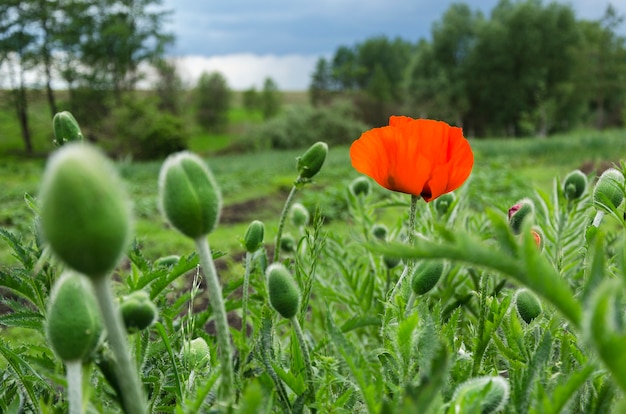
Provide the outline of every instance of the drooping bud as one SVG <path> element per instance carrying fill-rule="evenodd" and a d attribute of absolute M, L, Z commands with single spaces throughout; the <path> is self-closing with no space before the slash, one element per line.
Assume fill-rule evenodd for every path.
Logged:
<path fill-rule="evenodd" d="M 587 177 L 582 171 L 578 170 L 574 170 L 567 174 L 563 182 L 563 191 L 566 199 L 571 200 L 580 198 L 583 194 L 587 186 Z"/>
<path fill-rule="evenodd" d="M 285 266 L 280 263 L 273 263 L 266 270 L 268 289 L 269 301 L 273 308 L 284 318 L 289 319 L 295 316 L 298 310 L 300 298 L 300 292 L 292 276 Z"/>
<path fill-rule="evenodd" d="M 289 217 L 292 224 L 296 227 L 303 227 L 309 224 L 310 216 L 308 210 L 302 204 L 298 203 L 294 203 L 291 207 L 289 213 Z"/>
<path fill-rule="evenodd" d="M 370 192 L 371 188 L 371 184 L 368 178 L 364 176 L 361 176 L 354 179 L 350 184 L 349 188 L 352 194 L 357 197 L 361 196 L 366 197 Z"/>
<path fill-rule="evenodd" d="M 530 199 L 525 198 L 519 201 L 509 209 L 508 214 L 509 220 L 509 224 L 514 234 L 520 234 L 523 224 L 524 220 L 528 219 L 532 220 L 534 213 L 534 205 Z"/>
<path fill-rule="evenodd" d="M 446 214 L 456 199 L 455 193 L 449 192 L 451 193 L 446 193 L 440 196 L 433 200 L 433 204 L 435 209 L 440 216 Z"/>
<path fill-rule="evenodd" d="M 187 151 L 183 151 L 169 156 L 165 161 L 160 171 L 159 180 L 159 199 L 162 211 L 169 223 L 184 235 L 193 239 L 208 235 L 217 225 L 221 209 L 221 194 L 210 170 L 200 157 Z"/>
<path fill-rule="evenodd" d="M 296 168 L 299 174 L 299 178 L 304 179 L 309 179 L 316 175 L 320 170 L 326 158 L 328 151 L 328 147 L 326 143 L 321 141 L 314 144 L 301 156 L 297 158 Z"/>
<path fill-rule="evenodd" d="M 595 204 L 611 208 L 617 208 L 622 203 L 624 196 L 624 175 L 618 170 L 614 168 L 609 168 L 600 176 L 594 189 L 593 198 Z"/>
<path fill-rule="evenodd" d="M 124 323 L 128 332 L 134 332 L 143 330 L 152 325 L 156 319 L 158 314 L 158 310 L 155 304 L 150 299 L 148 292 L 143 290 L 139 290 L 131 293 L 122 300 L 120 307 Z"/>
<path fill-rule="evenodd" d="M 423 262 L 416 266 L 412 279 L 411 284 L 413 291 L 416 295 L 422 295 L 428 292 L 434 288 L 441 277 L 443 272 L 444 266 L 443 262 L 439 261 L 426 261 L 428 262 Z"/>
<path fill-rule="evenodd" d="M 523 288 L 518 290 L 515 294 L 514 299 L 518 313 L 523 320 L 527 323 L 529 323 L 541 314 L 542 310 L 541 302 L 538 298 L 534 293 L 527 289 Z"/>
<path fill-rule="evenodd" d="M 263 245 L 264 235 L 264 223 L 258 220 L 254 220 L 249 225 L 244 236 L 243 243 L 244 247 L 248 253 L 252 253 L 256 251 Z"/>
<path fill-rule="evenodd" d="M 53 119 L 53 130 L 55 138 L 54 143 L 57 146 L 61 146 L 68 142 L 77 141 L 83 141 L 84 138 L 78 123 L 71 113 L 67 111 L 56 113 Z"/>
<path fill-rule="evenodd" d="M 123 184 L 116 171 L 106 157 L 94 147 L 86 143 L 71 143 L 63 146 L 52 155 L 46 168 L 40 193 L 41 228 L 45 238 L 56 255 L 70 267 L 91 277 L 103 277 L 115 267 L 125 250 L 131 234 L 130 203 L 123 189 Z"/>
<path fill-rule="evenodd" d="M 498 376 L 484 376 L 470 379 L 458 386 L 453 395 L 451 403 L 455 407 L 457 412 L 478 412 L 482 414 L 490 414 L 498 412 L 504 407 L 508 400 L 509 394 L 509 384 L 505 378 Z"/>
<path fill-rule="evenodd" d="M 193 369 L 198 369 L 208 365 L 210 362 L 210 349 L 206 341 L 202 337 L 198 337 L 184 344 L 181 354 L 182 359 L 186 366 Z"/>
<path fill-rule="evenodd" d="M 83 360 L 93 352 L 99 343 L 103 328 L 99 310 L 91 285 L 86 278 L 76 273 L 67 271 L 63 273 L 55 283 L 50 294 L 46 326 L 46 335 L 49 343 L 54 352 L 64 361 L 78 361 Z"/>
<path fill-rule="evenodd" d="M 382 241 L 386 240 L 386 238 L 388 234 L 388 230 L 386 226 L 382 224 L 374 224 L 371 229 L 371 234 L 378 240 Z"/>

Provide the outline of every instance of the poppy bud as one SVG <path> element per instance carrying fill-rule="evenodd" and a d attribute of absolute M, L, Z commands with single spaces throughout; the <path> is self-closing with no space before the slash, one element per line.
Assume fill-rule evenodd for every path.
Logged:
<path fill-rule="evenodd" d="M 63 146 L 52 155 L 45 170 L 40 196 L 41 229 L 45 238 L 56 255 L 71 268 L 92 277 L 102 277 L 114 268 L 125 250 L 130 236 L 131 220 L 129 202 L 117 173 L 106 157 L 90 144 L 82 143 L 72 143 Z"/>
<path fill-rule="evenodd" d="M 296 247 L 296 243 L 294 238 L 290 234 L 286 234 L 281 237 L 280 244 L 280 250 L 286 253 L 291 253 L 295 251 Z"/>
<path fill-rule="evenodd" d="M 67 111 L 56 113 L 53 119 L 53 130 L 55 138 L 54 144 L 57 146 L 61 146 L 66 143 L 73 141 L 83 141 L 83 135 L 77 122 L 71 113 Z"/>
<path fill-rule="evenodd" d="M 169 256 L 164 256 L 159 258 L 155 260 L 154 264 L 159 267 L 161 266 L 164 267 L 169 267 L 175 265 L 179 262 L 180 258 L 180 256 L 176 255 L 167 255 Z"/>
<path fill-rule="evenodd" d="M 248 253 L 252 253 L 256 251 L 263 245 L 264 235 L 264 223 L 258 220 L 254 220 L 249 225 L 244 236 L 243 244 L 245 248 Z"/>
<path fill-rule="evenodd" d="M 400 258 L 394 256 L 384 255 L 383 257 L 383 261 L 385 265 L 388 269 L 391 269 L 395 267 L 401 262 Z"/>
<path fill-rule="evenodd" d="M 456 199 L 455 193 L 449 192 L 451 193 L 446 193 L 433 200 L 434 207 L 438 214 L 443 215 L 447 213 L 450 207 Z"/>
<path fill-rule="evenodd" d="M 537 317 L 541 314 L 542 310 L 541 302 L 535 294 L 529 290 L 524 288 L 525 289 L 519 289 L 516 293 L 514 299 L 518 313 L 523 320 L 527 323 L 530 323 Z"/>
<path fill-rule="evenodd" d="M 372 226 L 371 233 L 376 239 L 383 241 L 387 238 L 388 230 L 386 226 L 381 224 L 376 224 Z"/>
<path fill-rule="evenodd" d="M 162 212 L 171 225 L 186 236 L 195 239 L 207 235 L 216 227 L 221 209 L 221 194 L 210 170 L 200 157 L 187 151 L 183 151 L 169 156 L 165 161 L 161 169 L 159 177 L 159 195 Z"/>
<path fill-rule="evenodd" d="M 91 285 L 85 277 L 73 272 L 64 272 L 54 284 L 50 295 L 46 327 L 46 335 L 49 343 L 54 352 L 64 361 L 78 361 L 83 360 L 93 352 L 98 344 L 103 330 L 99 309 Z"/>
<path fill-rule="evenodd" d="M 181 353 L 182 360 L 187 367 L 192 368 L 200 368 L 210 363 L 210 348 L 206 342 L 201 336 L 190 341 L 186 342 Z"/>
<path fill-rule="evenodd" d="M 527 218 L 531 220 L 534 214 L 534 205 L 530 199 L 525 198 L 519 201 L 513 206 L 509 209 L 508 214 L 509 220 L 509 224 L 514 234 L 520 234 L 522 228 L 523 222 Z"/>
<path fill-rule="evenodd" d="M 292 276 L 283 264 L 277 263 L 273 263 L 266 269 L 267 278 L 269 301 L 273 308 L 284 318 L 290 319 L 296 315 L 299 306 L 300 294 L 297 286 Z"/>
<path fill-rule="evenodd" d="M 480 414 L 489 414 L 498 412 L 503 408 L 508 400 L 509 394 L 509 385 L 506 379 L 499 376 L 484 376 L 470 379 L 458 386 L 453 395 L 451 404 L 460 409 L 460 412 L 465 412 L 464 409 L 477 403 L 480 405 Z"/>
<path fill-rule="evenodd" d="M 318 173 L 322 166 L 326 158 L 328 151 L 328 147 L 326 143 L 321 141 L 312 145 L 302 156 L 298 157 L 296 166 L 299 174 L 299 178 L 306 179 L 310 179 Z"/>
<path fill-rule="evenodd" d="M 587 185 L 587 177 L 582 171 L 578 170 L 574 170 L 567 174 L 564 180 L 563 185 L 563 191 L 566 199 L 571 200 L 577 199 L 581 197 L 585 190 Z"/>
<path fill-rule="evenodd" d="M 538 227 L 537 226 L 533 226 L 533 227 L 530 231 L 539 250 L 542 251 L 543 249 L 544 242 L 543 241 L 545 237 L 542 230 Z"/>
<path fill-rule="evenodd" d="M 621 172 L 614 168 L 609 168 L 601 175 L 594 189 L 593 198 L 595 203 L 605 207 L 608 200 L 612 205 L 606 206 L 616 208 L 621 204 L 624 197 L 623 184 L 624 186 L 624 177 Z"/>
<path fill-rule="evenodd" d="M 414 293 L 417 295 L 423 295 L 433 289 L 439 280 L 443 272 L 444 267 L 443 262 L 436 261 L 421 262 L 416 268 L 413 274 L 411 285 Z"/>
<path fill-rule="evenodd" d="M 349 187 L 352 194 L 357 197 L 360 196 L 366 196 L 369 194 L 371 187 L 370 181 L 367 177 L 361 176 L 352 181 Z"/>
<path fill-rule="evenodd" d="M 138 290 L 131 293 L 122 300 L 120 307 L 124 323 L 128 332 L 134 332 L 143 330 L 149 327 L 156 319 L 158 314 L 158 310 L 155 304 L 151 301 L 148 293 L 142 290 Z"/>
<path fill-rule="evenodd" d="M 308 211 L 302 204 L 298 203 L 294 203 L 290 210 L 289 217 L 292 224 L 296 227 L 301 227 L 306 226 L 309 222 L 310 216 Z"/>

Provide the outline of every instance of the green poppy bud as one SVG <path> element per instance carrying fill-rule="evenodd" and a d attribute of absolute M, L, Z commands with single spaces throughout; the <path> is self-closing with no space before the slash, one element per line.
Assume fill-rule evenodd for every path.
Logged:
<path fill-rule="evenodd" d="M 201 336 L 185 343 L 182 350 L 181 355 L 184 364 L 191 369 L 196 368 L 201 368 L 209 364 L 211 359 L 210 349 L 206 341 Z"/>
<path fill-rule="evenodd" d="M 614 168 L 609 168 L 600 176 L 594 189 L 593 198 L 595 203 L 604 206 L 616 208 L 621 204 L 624 197 L 624 176 L 620 171 Z M 612 204 L 607 206 L 607 202 Z"/>
<path fill-rule="evenodd" d="M 508 400 L 509 394 L 509 385 L 506 379 L 499 376 L 484 376 L 470 379 L 458 386 L 453 395 L 451 402 L 457 409 L 458 412 L 469 412 L 469 408 L 479 409 L 481 414 L 489 414 L 498 412 L 503 408 Z"/>
<path fill-rule="evenodd" d="M 387 234 L 388 234 L 388 230 L 386 226 L 382 224 L 376 224 L 372 226 L 371 230 L 371 234 L 378 240 L 382 241 L 386 240 Z"/>
<path fill-rule="evenodd" d="M 243 244 L 247 252 L 252 253 L 256 251 L 263 245 L 264 235 L 264 223 L 258 220 L 254 220 L 249 225 L 244 236 Z"/>
<path fill-rule="evenodd" d="M 320 170 L 326 158 L 328 151 L 328 145 L 324 142 L 317 142 L 310 147 L 303 155 L 297 158 L 296 168 L 299 174 L 299 178 L 305 179 L 309 179 L 316 175 Z"/>
<path fill-rule="evenodd" d="M 91 285 L 85 277 L 70 271 L 63 273 L 53 286 L 49 300 L 46 327 L 46 335 L 49 343 L 54 352 L 64 361 L 78 361 L 86 359 L 95 349 L 99 342 L 103 328 L 98 305 Z"/>
<path fill-rule="evenodd" d="M 61 146 L 66 143 L 74 141 L 83 141 L 84 138 L 78 123 L 71 113 L 67 111 L 56 113 L 53 119 L 53 130 L 55 138 L 54 143 L 57 146 Z"/>
<path fill-rule="evenodd" d="M 159 258 L 155 260 L 154 264 L 158 267 L 169 267 L 175 265 L 179 262 L 180 258 L 180 256 L 176 255 L 167 255 L 169 256 L 164 256 Z"/>
<path fill-rule="evenodd" d="M 384 255 L 383 257 L 383 261 L 385 265 L 388 269 L 392 269 L 399 265 L 401 261 L 401 259 L 397 257 L 393 256 Z"/>
<path fill-rule="evenodd" d="M 221 209 L 221 194 L 210 170 L 200 157 L 187 151 L 183 151 L 169 156 L 165 161 L 161 169 L 159 177 L 159 199 L 162 212 L 171 225 L 186 236 L 195 239 L 209 234 L 217 225 Z"/>
<path fill-rule="evenodd" d="M 138 290 L 131 293 L 122 299 L 120 307 L 124 323 L 128 332 L 134 332 L 143 330 L 149 327 L 156 319 L 158 314 L 158 310 L 155 304 L 150 299 L 148 292 L 142 290 Z"/>
<path fill-rule="evenodd" d="M 519 289 L 515 294 L 514 299 L 516 306 L 518 312 L 521 318 L 527 323 L 529 323 L 541 314 L 542 310 L 541 302 L 538 298 L 534 293 L 527 289 Z"/>
<path fill-rule="evenodd" d="M 302 227 L 308 225 L 310 217 L 308 210 L 302 204 L 298 203 L 294 203 L 290 209 L 289 216 L 291 223 L 296 227 Z"/>
<path fill-rule="evenodd" d="M 449 193 L 445 193 L 433 200 L 434 207 L 438 214 L 443 215 L 447 213 L 450 207 L 456 199 L 455 194 L 451 192 Z"/>
<path fill-rule="evenodd" d="M 366 197 L 370 193 L 371 185 L 370 181 L 367 177 L 361 176 L 353 180 L 350 185 L 350 190 L 353 195 L 357 197 L 360 196 Z"/>
<path fill-rule="evenodd" d="M 285 234 L 281 237 L 280 244 L 280 250 L 286 253 L 292 253 L 295 251 L 296 247 L 296 242 L 294 238 L 289 234 Z"/>
<path fill-rule="evenodd" d="M 90 144 L 82 143 L 70 143 L 62 147 L 51 156 L 46 168 L 40 193 L 40 201 L 41 227 L 43 235 L 56 255 L 70 267 L 91 277 L 102 277 L 109 273 L 117 264 L 125 250 L 131 233 L 130 204 L 117 173 L 106 157 Z"/>
<path fill-rule="evenodd" d="M 514 234 L 520 234 L 523 226 L 523 221 L 527 219 L 532 220 L 534 213 L 534 205 L 530 199 L 525 198 L 519 201 L 513 206 L 509 209 L 508 214 L 509 220 L 509 224 Z"/>
<path fill-rule="evenodd" d="M 269 301 L 273 308 L 282 316 L 287 319 L 290 319 L 296 315 L 299 306 L 300 296 L 299 290 L 292 276 L 285 266 L 279 263 L 273 263 L 266 270 L 268 289 Z"/>
<path fill-rule="evenodd" d="M 583 194 L 587 186 L 587 177 L 582 171 L 578 170 L 574 170 L 567 174 L 563 182 L 563 191 L 566 199 L 571 200 L 580 198 Z"/>
<path fill-rule="evenodd" d="M 441 277 L 443 272 L 444 266 L 443 262 L 437 261 L 427 261 L 419 264 L 414 271 L 411 284 L 413 291 L 416 295 L 422 295 L 428 292 L 434 288 Z"/>

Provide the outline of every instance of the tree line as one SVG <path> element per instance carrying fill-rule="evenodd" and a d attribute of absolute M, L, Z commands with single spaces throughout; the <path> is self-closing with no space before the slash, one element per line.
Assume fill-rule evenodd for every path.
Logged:
<path fill-rule="evenodd" d="M 352 47 L 340 46 L 330 59 L 319 58 L 309 88 L 311 102 L 316 105 L 324 105 L 340 96 L 354 101 L 364 120 L 374 125 L 385 124 L 389 114 L 398 113 L 444 120 L 464 128 L 469 136 L 541 136 L 578 127 L 617 127 L 626 125 L 626 39 L 618 34 L 623 20 L 610 5 L 598 21 L 578 20 L 570 5 L 552 2 L 545 4 L 538 0 L 501 0 L 487 17 L 463 3 L 453 4 L 433 26 L 430 40 L 422 39 L 416 43 L 382 36 L 368 39 Z"/>

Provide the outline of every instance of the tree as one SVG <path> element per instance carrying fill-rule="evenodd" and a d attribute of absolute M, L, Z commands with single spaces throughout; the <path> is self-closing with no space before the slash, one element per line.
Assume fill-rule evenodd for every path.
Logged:
<path fill-rule="evenodd" d="M 262 92 L 261 93 L 260 101 L 261 109 L 263 117 L 266 120 L 273 117 L 278 114 L 280 110 L 281 102 L 282 97 L 278 88 L 278 86 L 274 80 L 269 77 L 265 79 Z"/>
<path fill-rule="evenodd" d="M 194 91 L 196 115 L 196 119 L 199 125 L 203 127 L 206 131 L 220 132 L 224 130 L 228 123 L 228 113 L 231 103 L 231 92 L 223 75 L 217 72 L 209 73 L 204 72 L 200 77 Z"/>
<path fill-rule="evenodd" d="M 158 98 L 158 109 L 169 113 L 175 115 L 179 114 L 180 110 L 180 99 L 183 92 L 183 86 L 182 81 L 177 72 L 176 66 L 175 64 L 164 59 L 160 59 L 155 62 L 154 66 L 156 70 L 157 78 L 154 88 Z"/>
<path fill-rule="evenodd" d="M 242 98 L 244 107 L 248 112 L 252 112 L 258 110 L 260 106 L 260 97 L 259 93 L 254 86 L 253 86 L 243 92 Z"/>
<path fill-rule="evenodd" d="M 325 105 L 329 103 L 332 97 L 333 90 L 333 82 L 331 68 L 328 62 L 325 58 L 321 58 L 317 61 L 315 70 L 313 74 L 309 90 L 309 95 L 310 101 L 314 106 Z"/>

